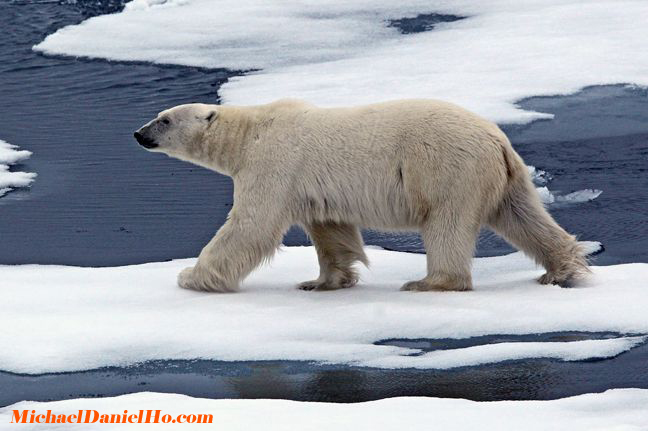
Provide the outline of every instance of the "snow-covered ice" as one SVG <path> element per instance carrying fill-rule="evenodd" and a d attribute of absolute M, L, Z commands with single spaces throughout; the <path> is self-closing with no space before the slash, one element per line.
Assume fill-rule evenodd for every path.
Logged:
<path fill-rule="evenodd" d="M 544 272 L 519 253 L 504 256 L 474 259 L 474 292 L 419 293 L 402 292 L 397 289 L 406 281 L 424 276 L 426 256 L 367 247 L 372 269 L 361 268 L 361 283 L 353 289 L 328 292 L 306 292 L 295 289 L 296 283 L 317 276 L 317 260 L 313 247 L 283 247 L 272 262 L 258 269 L 243 283 L 241 293 L 211 294 L 182 290 L 175 285 L 178 271 L 195 262 L 191 259 L 113 268 L 89 268 L 35 265 L 0 266 L 0 281 L 3 297 L 0 303 L 0 345 L 12 347 L 0 350 L 0 370 L 22 373 L 42 373 L 91 369 L 108 365 L 123 366 L 153 359 L 274 360 L 301 360 L 378 367 L 448 368 L 524 358 L 544 357 L 568 361 L 615 356 L 643 342 L 648 330 L 648 264 L 630 264 L 593 268 L 592 278 L 580 288 L 566 289 L 540 285 L 533 280 Z M 560 331 L 616 332 L 619 338 L 561 342 L 510 342 L 423 353 L 417 349 L 375 343 L 385 339 L 460 338 L 493 334 L 534 334 Z"/>
<path fill-rule="evenodd" d="M 558 202 L 564 202 L 568 203 L 572 202 L 576 203 L 590 201 L 596 199 L 603 192 L 595 189 L 583 189 L 561 196 L 556 196 L 555 199 Z"/>
<path fill-rule="evenodd" d="M 423 368 L 447 369 L 462 366 L 471 366 L 508 360 L 535 358 L 553 358 L 568 361 L 588 360 L 613 357 L 645 342 L 648 337 L 644 336 L 636 336 L 597 340 L 587 340 L 567 342 L 506 342 L 476 346 L 458 349 L 442 350 L 435 351 L 415 356 L 394 355 L 372 360 L 359 362 L 358 365 L 385 368 Z"/>
<path fill-rule="evenodd" d="M 34 180 L 37 174 L 25 172 L 14 172 L 9 170 L 10 166 L 25 160 L 29 158 L 33 153 L 25 150 L 18 150 L 16 146 L 0 140 L 0 197 L 7 193 L 15 188 L 28 187 Z"/>
<path fill-rule="evenodd" d="M 539 118 L 551 118 L 550 114 L 525 111 L 514 104 L 526 96 L 567 94 L 589 85 L 625 83 L 648 85 L 648 55 L 643 54 L 648 36 L 648 9 L 644 0 L 523 0 L 514 2 L 499 0 L 442 0 L 431 3 L 425 0 L 369 1 L 320 0 L 307 2 L 269 2 L 261 0 L 224 0 L 215 5 L 211 0 L 134 0 L 120 13 L 101 16 L 59 30 L 34 47 L 44 53 L 242 70 L 259 69 L 255 72 L 233 78 L 219 90 L 224 102 L 234 104 L 257 104 L 284 97 L 298 97 L 323 105 L 352 105 L 397 98 L 426 97 L 453 101 L 497 122 L 526 122 Z M 403 35 L 387 21 L 432 12 L 463 16 L 467 19 L 437 25 L 433 31 Z"/>
<path fill-rule="evenodd" d="M 601 195 L 602 191 L 595 189 L 587 189 L 579 190 L 566 194 L 562 194 L 550 191 L 547 185 L 553 177 L 545 171 L 532 166 L 527 166 L 532 180 L 536 186 L 536 189 L 543 203 L 547 205 L 553 204 L 556 205 L 579 203 L 591 201 Z"/>
<path fill-rule="evenodd" d="M 530 176 L 535 185 L 546 185 L 552 178 L 552 176 L 544 170 L 536 168 L 535 166 L 527 166 Z"/>
<path fill-rule="evenodd" d="M 587 202 L 596 199 L 603 191 L 595 189 L 585 189 L 576 191 L 563 195 L 559 193 L 550 191 L 547 186 L 537 187 L 536 189 L 543 203 L 548 204 L 567 204 Z"/>
<path fill-rule="evenodd" d="M 212 425 L 198 424 L 99 424 L 67 424 L 58 426 L 66 430 L 92 430 L 187 429 L 206 429 L 210 427 L 230 431 L 305 429 L 310 431 L 325 430 L 411 430 L 428 428 L 449 431 L 465 430 L 498 431 L 518 430 L 535 431 L 575 431 L 646 430 L 648 422 L 648 389 L 616 389 L 600 393 L 589 394 L 549 401 L 512 401 L 476 402 L 463 399 L 412 397 L 400 397 L 352 404 L 303 402 L 261 399 L 249 400 L 217 400 L 194 398 L 182 395 L 145 392 L 98 399 L 77 399 L 49 402 L 37 402 L 25 401 L 0 409 L 0 423 L 10 423 L 14 410 L 35 410 L 37 414 L 45 414 L 48 410 L 57 415 L 77 414 L 81 410 L 96 410 L 98 414 L 138 414 L 140 410 L 161 410 L 161 415 L 168 414 L 173 418 L 181 414 L 212 414 Z M 18 430 L 44 430 L 44 424 L 13 424 L 9 427 Z"/>

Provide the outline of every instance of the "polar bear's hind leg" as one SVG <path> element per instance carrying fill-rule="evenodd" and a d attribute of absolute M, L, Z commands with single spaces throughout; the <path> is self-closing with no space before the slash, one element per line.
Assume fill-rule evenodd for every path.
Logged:
<path fill-rule="evenodd" d="M 321 272 L 317 279 L 300 283 L 297 288 L 304 290 L 331 290 L 354 287 L 358 280 L 357 272 L 352 266 L 358 260 L 366 265 L 368 262 L 363 250 L 363 241 L 358 227 L 349 224 L 328 222 L 314 222 L 304 226 L 316 249 Z"/>
<path fill-rule="evenodd" d="M 493 230 L 544 267 L 548 271 L 537 280 L 542 284 L 555 284 L 565 287 L 570 287 L 590 272 L 585 252 L 574 236 L 569 234 L 557 224 L 545 209 L 526 172 L 512 179 L 509 190 L 499 206 L 498 210 L 491 215 L 488 223 Z"/>

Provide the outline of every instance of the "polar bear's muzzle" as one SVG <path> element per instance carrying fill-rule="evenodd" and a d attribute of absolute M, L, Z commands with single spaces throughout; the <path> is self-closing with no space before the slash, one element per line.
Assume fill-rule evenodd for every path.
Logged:
<path fill-rule="evenodd" d="M 142 128 L 134 133 L 134 136 L 138 143 L 145 148 L 150 149 L 151 149 L 155 148 L 159 146 L 154 140 L 142 133 Z"/>

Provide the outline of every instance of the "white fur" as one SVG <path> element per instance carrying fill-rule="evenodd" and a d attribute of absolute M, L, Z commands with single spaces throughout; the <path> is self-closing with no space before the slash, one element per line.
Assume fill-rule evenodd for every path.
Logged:
<path fill-rule="evenodd" d="M 403 290 L 471 290 L 470 266 L 477 234 L 483 225 L 489 226 L 548 269 L 540 282 L 565 284 L 588 271 L 576 239 L 562 230 L 544 209 L 528 177 L 527 168 L 497 126 L 453 104 L 431 100 L 403 100 L 350 108 L 321 108 L 296 100 L 281 100 L 267 105 L 243 107 L 195 104 L 183 105 L 165 111 L 137 132 L 160 145 L 153 150 L 232 176 L 234 183 L 234 204 L 225 224 L 201 252 L 196 266 L 183 271 L 177 280 L 182 288 L 222 292 L 234 291 L 245 276 L 275 251 L 287 229 L 294 224 L 302 225 L 318 250 L 320 278 L 300 285 L 304 290 L 352 287 L 358 279 L 352 265 L 357 261 L 366 262 L 359 228 L 421 231 L 427 251 L 428 275 L 424 279 L 404 284 Z"/>

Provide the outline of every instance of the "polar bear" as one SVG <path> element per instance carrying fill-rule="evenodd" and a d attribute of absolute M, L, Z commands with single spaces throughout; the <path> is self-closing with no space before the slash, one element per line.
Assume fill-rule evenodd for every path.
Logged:
<path fill-rule="evenodd" d="M 240 281 L 276 250 L 290 225 L 301 225 L 315 245 L 320 268 L 319 278 L 299 284 L 302 290 L 328 290 L 353 287 L 359 279 L 353 263 L 366 261 L 360 229 L 420 231 L 427 252 L 427 277 L 403 284 L 402 291 L 464 291 L 472 289 L 471 263 L 477 236 L 482 226 L 489 227 L 547 269 L 537 281 L 565 286 L 589 272 L 583 250 L 574 237 L 563 230 L 544 209 L 523 162 L 498 126 L 454 104 L 432 100 L 401 100 L 355 107 L 321 108 L 299 100 L 282 100 L 260 106 L 182 105 L 166 110 L 134 133 L 137 142 L 151 152 L 158 152 L 211 169 L 234 178 L 234 204 L 226 222 L 201 252 L 196 265 L 179 273 L 178 282 L 182 288 L 216 292 L 237 291 Z"/>

